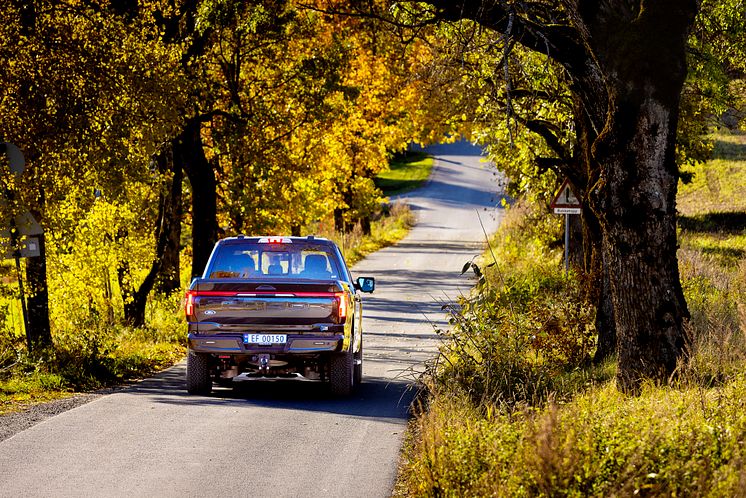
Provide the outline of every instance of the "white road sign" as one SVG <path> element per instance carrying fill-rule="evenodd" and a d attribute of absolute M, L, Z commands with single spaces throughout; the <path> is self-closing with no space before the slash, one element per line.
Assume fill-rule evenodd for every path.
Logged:
<path fill-rule="evenodd" d="M 581 214 L 581 204 L 570 183 L 569 179 L 565 179 L 550 206 L 553 210 L 555 214 Z"/>

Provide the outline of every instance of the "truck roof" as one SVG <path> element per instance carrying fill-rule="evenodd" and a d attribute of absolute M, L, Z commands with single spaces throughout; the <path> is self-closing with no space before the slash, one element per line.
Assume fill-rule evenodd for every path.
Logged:
<path fill-rule="evenodd" d="M 325 238 L 317 237 L 310 235 L 306 237 L 282 236 L 249 236 L 240 235 L 233 237 L 227 237 L 220 240 L 216 243 L 221 244 L 258 243 L 276 243 L 291 244 L 295 242 L 309 242 L 317 244 L 330 245 L 336 245 L 330 240 Z"/>

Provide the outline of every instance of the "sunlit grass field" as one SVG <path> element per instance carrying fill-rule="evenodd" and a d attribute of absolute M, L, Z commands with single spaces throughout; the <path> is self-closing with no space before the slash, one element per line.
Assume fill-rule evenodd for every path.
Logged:
<path fill-rule="evenodd" d="M 408 192 L 421 186 L 429 178 L 431 170 L 433 166 L 433 158 L 420 151 L 411 151 L 394 157 L 391 162 L 388 170 L 381 173 L 376 177 L 375 182 L 376 186 L 381 189 L 386 196 L 392 196 Z"/>

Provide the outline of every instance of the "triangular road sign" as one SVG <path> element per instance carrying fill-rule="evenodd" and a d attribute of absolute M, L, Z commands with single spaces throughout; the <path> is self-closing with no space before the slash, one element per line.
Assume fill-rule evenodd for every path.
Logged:
<path fill-rule="evenodd" d="M 575 194 L 569 181 L 569 179 L 565 179 L 562 185 L 552 201 L 551 206 L 552 208 L 559 207 L 579 207 L 581 206 L 580 202 Z"/>
<path fill-rule="evenodd" d="M 556 214 L 579 214 L 580 212 L 581 204 L 571 185 L 570 181 L 566 178 L 550 205 Z"/>

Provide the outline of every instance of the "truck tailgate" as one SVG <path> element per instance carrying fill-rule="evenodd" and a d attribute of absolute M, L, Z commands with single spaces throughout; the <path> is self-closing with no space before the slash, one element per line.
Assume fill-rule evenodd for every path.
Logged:
<path fill-rule="evenodd" d="M 214 280 L 198 279 L 187 294 L 187 312 L 190 330 L 201 334 L 230 333 L 252 331 L 289 331 L 294 332 L 328 330 L 336 324 L 343 323 L 347 307 L 347 299 L 343 287 L 337 281 L 274 281 L 269 283 L 265 280 L 260 282 L 241 280 Z"/>

